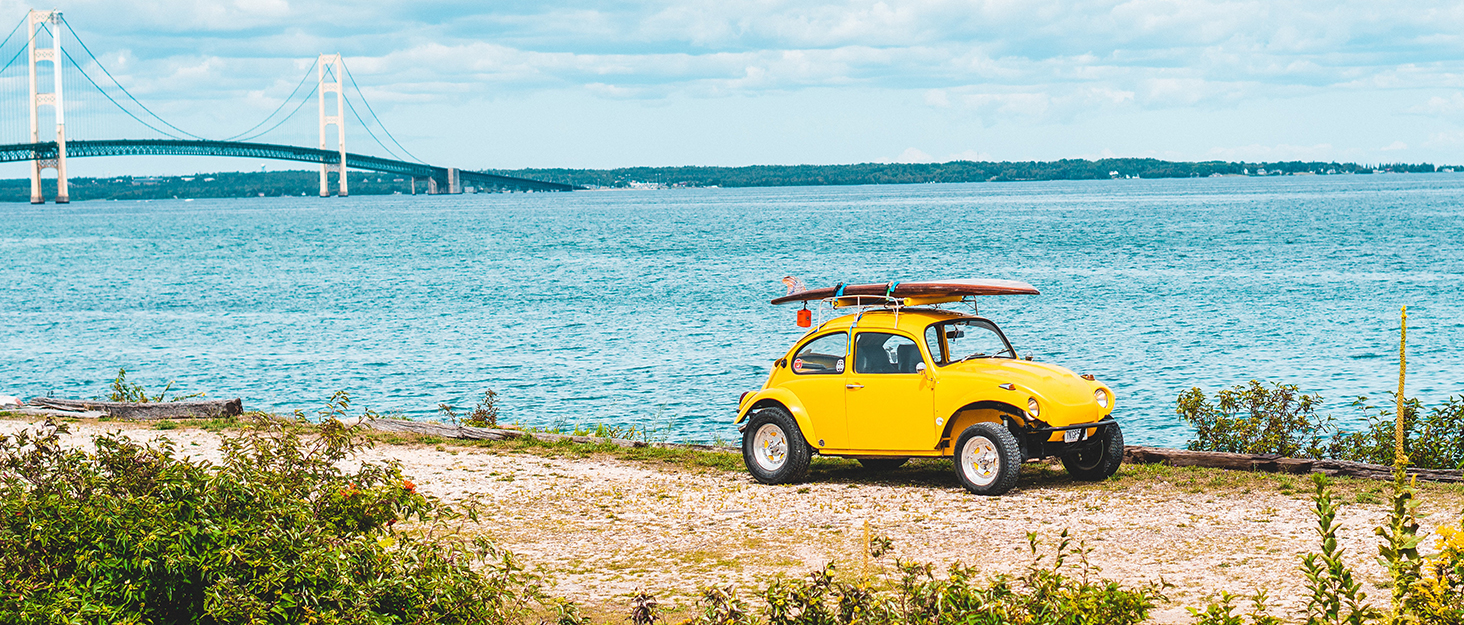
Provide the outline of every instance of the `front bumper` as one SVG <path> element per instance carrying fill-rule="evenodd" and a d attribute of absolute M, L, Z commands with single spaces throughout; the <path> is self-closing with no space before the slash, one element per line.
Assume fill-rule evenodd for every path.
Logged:
<path fill-rule="evenodd" d="M 1014 429 L 1022 448 L 1023 454 L 1027 459 L 1060 456 L 1088 450 L 1102 445 L 1107 438 L 1105 429 L 1111 427 L 1118 427 L 1117 422 L 1110 416 L 1096 422 L 1047 427 Z M 1079 440 L 1073 442 L 1053 441 L 1049 440 L 1054 432 L 1064 432 L 1078 430 L 1084 431 Z M 1091 435 L 1085 432 L 1089 429 L 1095 429 Z"/>

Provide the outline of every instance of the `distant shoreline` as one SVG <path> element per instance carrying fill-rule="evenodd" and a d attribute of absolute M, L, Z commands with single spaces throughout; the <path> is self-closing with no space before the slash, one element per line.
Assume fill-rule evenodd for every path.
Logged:
<path fill-rule="evenodd" d="M 1354 175 L 1386 173 L 1464 172 L 1464 166 L 1419 163 L 1259 162 L 1204 161 L 1185 162 L 1125 158 L 1090 161 L 1081 159 L 1018 162 L 872 163 L 837 165 L 757 165 L 737 167 L 682 166 L 603 169 L 542 168 L 482 170 L 494 174 L 571 184 L 592 189 L 628 189 L 819 186 L 1082 180 L 1129 178 L 1262 177 L 1281 175 Z M 317 196 L 319 171 L 288 170 L 284 171 L 200 173 L 186 176 L 118 176 L 101 178 L 77 177 L 69 180 L 72 201 L 100 199 L 130 200 L 304 196 Z M 409 195 L 414 191 L 410 179 L 381 173 L 352 171 L 349 182 L 352 195 Z M 29 202 L 29 179 L 0 179 L 0 201 Z M 48 198 L 54 194 L 54 179 L 42 179 Z M 417 185 L 416 193 L 425 193 L 425 185 Z"/>

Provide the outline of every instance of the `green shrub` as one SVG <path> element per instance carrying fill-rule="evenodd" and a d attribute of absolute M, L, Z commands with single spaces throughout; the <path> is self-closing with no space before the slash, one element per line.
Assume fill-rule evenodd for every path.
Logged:
<path fill-rule="evenodd" d="M 1443 404 L 1428 410 L 1415 398 L 1404 398 L 1403 420 L 1405 436 L 1404 451 L 1411 466 L 1436 469 L 1464 469 L 1464 396 L 1449 397 Z M 1394 461 L 1396 414 L 1386 405 L 1378 407 L 1367 405 L 1368 397 L 1359 397 L 1352 405 L 1362 411 L 1367 427 L 1359 432 L 1335 434 L 1328 446 L 1328 456 L 1335 459 L 1392 465 Z M 1396 405 L 1396 393 L 1390 393 L 1392 404 Z"/>
<path fill-rule="evenodd" d="M 1163 600 L 1162 587 L 1154 584 L 1131 589 L 1098 577 L 1096 569 L 1087 563 L 1086 551 L 1078 550 L 1081 564 L 1075 568 L 1068 562 L 1073 544 L 1064 530 L 1050 564 L 1045 564 L 1035 534 L 1028 534 L 1033 561 L 1024 575 L 988 578 L 970 567 L 953 564 L 944 579 L 935 577 L 932 565 L 896 561 L 900 581 L 890 586 L 876 580 L 840 581 L 835 576 L 832 564 L 801 579 L 776 578 L 762 591 L 767 625 L 839 625 L 896 623 L 907 625 L 987 624 L 996 625 L 1105 625 L 1143 622 L 1157 602 Z M 703 595 L 704 612 L 694 622 L 700 625 L 750 623 L 741 608 L 727 609 L 736 596 L 720 592 Z"/>
<path fill-rule="evenodd" d="M 1317 416 L 1316 411 L 1323 399 L 1318 395 L 1303 395 L 1296 385 L 1273 384 L 1269 387 L 1254 379 L 1248 383 L 1219 391 L 1213 405 L 1200 388 L 1193 388 L 1182 393 L 1177 400 L 1177 411 L 1182 420 L 1196 427 L 1196 435 L 1187 446 L 1190 450 L 1259 454 L 1277 454 L 1290 457 L 1321 457 L 1325 432 L 1332 428 L 1332 418 Z"/>
<path fill-rule="evenodd" d="M 141 445 L 115 433 L 94 438 L 95 452 L 67 448 L 59 442 L 66 425 L 48 422 L 37 431 L 0 439 L 0 623 L 96 622 L 159 623 L 387 623 L 391 622 L 500 623 L 521 621 L 540 593 L 512 556 L 482 538 L 466 538 L 448 530 L 463 514 L 419 493 L 395 463 L 344 469 L 340 463 L 360 447 L 354 432 L 334 418 L 325 418 L 308 439 L 274 421 L 258 421 L 253 428 L 223 440 L 224 459 L 217 466 L 180 456 L 165 438 Z M 343 414 L 349 400 L 342 392 L 323 414 Z"/>

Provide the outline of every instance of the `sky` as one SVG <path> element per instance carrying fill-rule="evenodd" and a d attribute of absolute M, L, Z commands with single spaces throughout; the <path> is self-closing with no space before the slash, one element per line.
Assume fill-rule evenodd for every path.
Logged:
<path fill-rule="evenodd" d="M 281 105 L 319 54 L 340 52 L 370 106 L 401 146 L 428 163 L 466 168 L 791 164 L 1136 157 L 1182 160 L 1298 160 L 1464 163 L 1464 3 L 1349 1 L 847 1 L 718 0 L 585 2 L 570 0 L 455 2 L 238 0 L 234 2 L 81 0 L 54 5 L 97 58 L 136 98 L 169 122 L 198 136 L 225 137 L 244 131 Z M 259 161 L 166 158 L 77 160 L 73 175 L 258 169 Z M 305 145 L 319 142 L 313 100 L 267 140 Z M 383 154 L 348 114 L 348 150 Z M 33 5 L 0 0 L 0 22 L 12 26 Z M 23 103 L 6 99 L 4 117 L 25 116 Z M 7 164 L 0 177 L 21 177 L 26 170 Z M 269 169 L 299 168 L 277 161 Z"/>

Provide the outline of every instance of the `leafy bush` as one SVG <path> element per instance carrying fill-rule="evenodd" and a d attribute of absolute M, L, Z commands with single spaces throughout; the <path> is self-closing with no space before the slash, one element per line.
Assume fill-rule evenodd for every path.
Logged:
<path fill-rule="evenodd" d="M 180 456 L 165 438 L 141 445 L 115 433 L 94 437 L 95 452 L 66 448 L 60 443 L 67 426 L 49 421 L 36 432 L 0 438 L 0 621 L 11 623 L 96 622 L 157 623 L 387 623 L 391 622 L 500 623 L 521 621 L 539 594 L 534 581 L 511 556 L 483 538 L 466 538 L 450 530 L 464 515 L 418 492 L 395 463 L 344 470 L 339 464 L 360 447 L 354 431 L 328 415 L 344 413 L 350 399 L 341 392 L 328 406 L 312 437 L 302 437 L 280 422 L 263 420 L 238 436 L 226 437 L 219 466 Z"/>
<path fill-rule="evenodd" d="M 1104 625 L 1142 622 L 1163 595 L 1161 586 L 1151 585 L 1131 589 L 1098 577 L 1096 568 L 1087 563 L 1086 551 L 1078 550 L 1080 564 L 1075 567 L 1068 562 L 1073 544 L 1064 530 L 1050 564 L 1043 563 L 1047 556 L 1039 553 L 1036 534 L 1028 534 L 1033 561 L 1025 573 L 1016 577 L 1004 575 L 989 579 L 968 566 L 953 564 L 944 578 L 937 578 L 931 565 L 896 561 L 899 580 L 892 585 L 866 576 L 853 581 L 837 579 L 833 563 L 800 579 L 776 578 L 761 591 L 767 625 L 822 625 L 899 624 L 903 625 L 998 624 Z M 691 622 L 695 625 L 751 625 L 758 622 L 731 588 L 704 589 L 699 613 Z"/>
<path fill-rule="evenodd" d="M 1177 410 L 1182 420 L 1196 427 L 1196 436 L 1187 446 L 1190 450 L 1258 454 L 1277 454 L 1290 457 L 1320 457 L 1323 452 L 1324 433 L 1333 427 L 1331 418 L 1318 416 L 1315 412 L 1323 399 L 1319 395 L 1303 395 L 1296 385 L 1273 384 L 1269 387 L 1259 381 L 1253 380 L 1246 384 L 1220 390 L 1213 405 L 1200 388 L 1193 388 L 1182 393 L 1177 400 Z"/>
<path fill-rule="evenodd" d="M 1419 416 L 1426 409 L 1417 398 L 1405 398 L 1403 413 L 1405 440 L 1404 452 L 1410 465 L 1424 468 L 1443 469 L 1464 469 L 1464 396 L 1448 398 L 1442 405 L 1432 407 L 1420 421 Z M 1390 465 L 1394 463 L 1396 414 L 1386 406 L 1378 407 L 1367 405 L 1367 397 L 1359 397 L 1352 405 L 1361 410 L 1366 421 L 1366 429 L 1360 432 L 1335 434 L 1328 446 L 1328 456 L 1335 459 Z M 1397 405 L 1395 392 L 1392 403 Z"/>
<path fill-rule="evenodd" d="M 1394 408 L 1368 405 L 1368 397 L 1359 397 L 1351 406 L 1361 411 L 1366 427 L 1360 432 L 1336 432 L 1326 438 L 1326 433 L 1335 429 L 1333 416 L 1317 416 L 1323 398 L 1301 393 L 1297 385 L 1266 384 L 1254 381 L 1217 392 L 1213 404 L 1201 389 L 1193 388 L 1180 394 L 1176 403 L 1181 419 L 1195 427 L 1196 433 L 1186 446 L 1190 450 L 1261 454 L 1277 454 L 1290 457 L 1327 458 L 1390 465 L 1394 464 L 1396 414 Z M 1457 396 L 1427 410 L 1418 399 L 1406 398 L 1403 403 L 1404 449 L 1410 466 L 1435 469 L 1464 469 L 1464 396 Z M 1396 394 L 1390 403 L 1396 405 Z"/>

